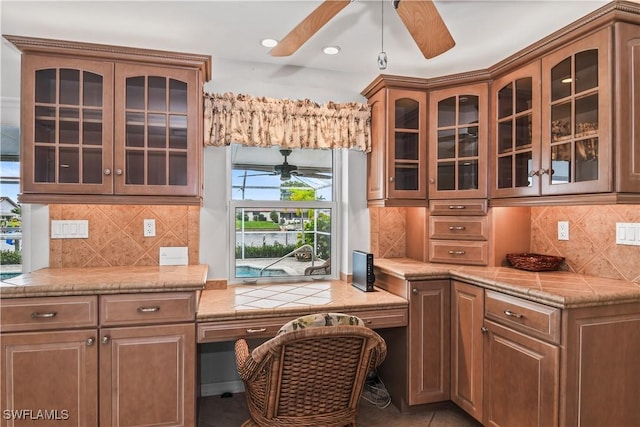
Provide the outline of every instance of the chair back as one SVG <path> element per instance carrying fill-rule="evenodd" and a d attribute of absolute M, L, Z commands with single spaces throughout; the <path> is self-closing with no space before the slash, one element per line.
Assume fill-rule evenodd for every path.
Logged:
<path fill-rule="evenodd" d="M 244 382 L 249 410 L 253 421 L 260 426 L 337 426 L 354 425 L 361 393 L 368 373 L 382 362 L 386 354 L 386 343 L 376 332 L 363 326 L 339 325 L 326 327 L 312 327 L 285 332 L 255 348 L 245 366 L 237 365 Z"/>

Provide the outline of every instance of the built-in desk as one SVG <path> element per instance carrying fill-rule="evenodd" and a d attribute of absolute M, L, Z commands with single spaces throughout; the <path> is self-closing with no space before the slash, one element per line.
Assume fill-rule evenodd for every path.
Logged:
<path fill-rule="evenodd" d="M 235 340 L 241 338 L 260 338 L 273 337 L 284 323 L 302 315 L 319 312 L 339 312 L 355 315 L 363 319 L 368 326 L 374 329 L 406 326 L 408 321 L 408 300 L 379 289 L 373 292 L 364 292 L 344 282 L 338 281 L 303 281 L 286 284 L 232 285 L 220 290 L 205 290 L 201 291 L 197 315 L 197 343 L 206 343 Z"/>

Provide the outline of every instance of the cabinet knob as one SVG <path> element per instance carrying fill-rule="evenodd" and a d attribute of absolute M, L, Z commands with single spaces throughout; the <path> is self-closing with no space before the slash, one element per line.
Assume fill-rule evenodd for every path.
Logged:
<path fill-rule="evenodd" d="M 429 184 L 435 184 L 436 182 L 437 181 L 433 178 L 430 178 L 429 182 L 431 183 Z"/>
<path fill-rule="evenodd" d="M 541 176 L 547 174 L 551 173 L 550 172 L 550 169 L 540 169 L 539 174 Z"/>
<path fill-rule="evenodd" d="M 481 327 L 481 332 L 483 333 L 487 333 L 489 331 L 488 328 L 487 328 L 484 326 Z"/>
<path fill-rule="evenodd" d="M 539 171 L 535 170 L 537 171 L 531 170 L 528 175 L 529 175 L 529 177 L 539 176 Z"/>
<path fill-rule="evenodd" d="M 116 176 L 117 174 L 119 176 L 123 174 L 123 170 L 121 169 L 116 169 Z"/>
<path fill-rule="evenodd" d="M 93 337 L 91 337 L 86 340 L 86 344 L 87 346 L 91 346 L 95 344 L 95 338 Z"/>
<path fill-rule="evenodd" d="M 392 176 L 390 176 L 389 179 L 390 182 L 394 182 L 394 177 Z"/>
<path fill-rule="evenodd" d="M 417 288 L 413 288 L 412 291 L 412 293 L 417 294 L 418 292 Z"/>
<path fill-rule="evenodd" d="M 107 176 L 109 176 L 111 174 L 111 170 L 107 168 L 104 171 L 104 175 Z"/>
<path fill-rule="evenodd" d="M 106 335 L 104 336 L 103 336 L 101 340 L 102 344 L 108 344 L 110 341 L 110 336 Z"/>

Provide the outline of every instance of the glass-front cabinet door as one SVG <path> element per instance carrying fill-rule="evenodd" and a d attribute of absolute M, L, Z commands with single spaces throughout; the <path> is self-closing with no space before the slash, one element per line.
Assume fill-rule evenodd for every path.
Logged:
<path fill-rule="evenodd" d="M 449 89 L 435 90 L 429 94 L 429 109 L 430 113 L 429 132 L 429 199 L 438 199 L 483 198 L 487 197 L 487 154 L 488 128 L 487 124 L 488 90 L 486 83 Z"/>
<path fill-rule="evenodd" d="M 611 145 L 612 141 L 610 112 L 611 106 L 610 67 L 608 51 L 610 40 L 609 30 L 605 29 L 542 59 L 542 142 L 541 175 L 542 194 L 594 193 L 612 190 Z"/>
<path fill-rule="evenodd" d="M 509 197 L 539 195 L 540 178 L 545 175 L 540 166 L 540 62 L 535 62 L 512 73 L 497 79 L 493 83 L 493 102 L 491 115 L 494 128 L 492 146 L 493 171 L 492 182 L 492 197 Z"/>
<path fill-rule="evenodd" d="M 29 102 L 22 103 L 29 106 L 22 109 L 22 193 L 103 194 L 112 192 L 111 170 L 112 166 L 112 100 L 113 64 L 107 62 L 67 59 L 44 56 L 31 55 L 24 57 L 22 70 L 23 88 L 22 97 Z"/>
<path fill-rule="evenodd" d="M 425 199 L 426 204 L 426 113 L 426 93 L 421 91 L 399 90 L 389 90 L 387 102 L 388 108 L 387 151 L 387 194 L 388 198 L 407 199 Z"/>
<path fill-rule="evenodd" d="M 149 66 L 116 64 L 115 109 L 117 113 L 115 120 L 115 132 L 116 144 L 114 156 L 115 170 L 115 191 L 119 194 L 147 194 L 196 195 L 200 172 L 198 168 L 189 168 L 188 165 L 197 165 L 197 145 L 198 108 L 196 97 L 197 74 L 193 71 Z"/>

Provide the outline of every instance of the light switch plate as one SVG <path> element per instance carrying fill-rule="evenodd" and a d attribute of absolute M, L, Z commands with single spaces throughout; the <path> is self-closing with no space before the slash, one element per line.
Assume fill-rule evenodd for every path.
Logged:
<path fill-rule="evenodd" d="M 51 239 L 65 239 L 88 238 L 88 220 L 51 220 Z"/>
<path fill-rule="evenodd" d="M 188 265 L 188 247 L 160 247 L 160 251 L 159 262 L 160 265 Z"/>
<path fill-rule="evenodd" d="M 640 223 L 616 223 L 616 244 L 625 245 L 629 245 L 640 246 Z"/>

